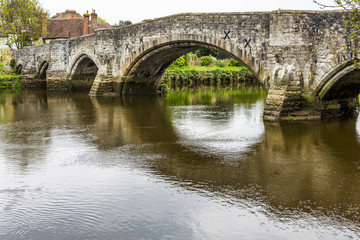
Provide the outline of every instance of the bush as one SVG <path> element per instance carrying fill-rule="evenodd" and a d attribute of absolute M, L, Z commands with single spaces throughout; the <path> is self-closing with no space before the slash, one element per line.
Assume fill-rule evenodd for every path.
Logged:
<path fill-rule="evenodd" d="M 170 67 L 175 67 L 175 68 L 188 66 L 189 64 L 190 57 L 189 54 L 185 54 L 187 55 L 184 55 L 178 58 L 172 63 Z"/>
<path fill-rule="evenodd" d="M 16 88 L 21 88 L 21 77 L 20 75 L 12 74 L 0 74 L 0 89 L 10 89 L 15 87 Z"/>
<path fill-rule="evenodd" d="M 204 48 L 202 48 L 197 50 L 196 49 L 195 53 L 199 58 L 205 56 L 209 56 L 209 55 L 213 56 L 217 56 L 218 54 L 218 52 L 216 50 Z"/>
<path fill-rule="evenodd" d="M 4 72 L 4 66 L 2 61 L 0 59 L 0 73 Z"/>
<path fill-rule="evenodd" d="M 230 65 L 229 63 L 230 66 L 239 67 L 243 66 L 241 63 L 234 59 L 230 59 Z"/>
<path fill-rule="evenodd" d="M 202 66 L 211 66 L 212 64 L 212 58 L 209 56 L 204 56 L 199 58 L 201 65 Z"/>
<path fill-rule="evenodd" d="M 216 66 L 222 68 L 226 67 L 227 66 L 229 65 L 224 61 L 220 60 L 219 59 L 216 63 Z"/>
<path fill-rule="evenodd" d="M 10 63 L 9 64 L 11 68 L 14 68 L 15 66 L 15 59 L 11 59 Z"/>

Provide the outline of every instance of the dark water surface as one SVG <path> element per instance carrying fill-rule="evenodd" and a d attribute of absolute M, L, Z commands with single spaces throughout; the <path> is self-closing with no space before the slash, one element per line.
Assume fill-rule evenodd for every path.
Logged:
<path fill-rule="evenodd" d="M 233 92 L 176 93 L 166 98 L 147 97 L 90 99 L 86 94 L 57 95 L 39 91 L 24 91 L 20 93 L 0 93 L 0 240 L 23 239 L 29 240 L 72 239 L 360 239 L 360 119 L 302 122 L 285 122 L 263 123 L 262 115 L 266 93 L 260 90 L 244 90 Z"/>

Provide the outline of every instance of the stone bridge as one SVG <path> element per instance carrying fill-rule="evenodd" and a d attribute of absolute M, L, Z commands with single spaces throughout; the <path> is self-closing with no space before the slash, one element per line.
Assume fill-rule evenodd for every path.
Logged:
<path fill-rule="evenodd" d="M 115 96 L 135 94 L 154 94 L 158 93 L 161 76 L 172 61 L 182 55 L 200 48 L 210 48 L 220 51 L 241 62 L 250 69 L 262 85 L 269 89 L 264 112 L 264 119 L 314 119 L 347 115 L 357 111 L 359 101 L 358 96 L 360 92 L 360 71 L 353 62 L 357 58 L 344 48 L 355 46 L 344 38 L 345 31 L 343 27 L 345 19 L 349 17 L 348 13 L 343 11 L 275 11 L 271 12 L 180 14 L 152 20 L 146 20 L 140 23 L 116 29 L 98 30 L 95 34 L 64 40 L 55 40 L 46 45 L 26 48 L 15 53 L 17 71 L 23 75 L 24 84 L 40 78 L 49 91 L 65 91 L 73 89 L 88 89 L 90 96 Z"/>

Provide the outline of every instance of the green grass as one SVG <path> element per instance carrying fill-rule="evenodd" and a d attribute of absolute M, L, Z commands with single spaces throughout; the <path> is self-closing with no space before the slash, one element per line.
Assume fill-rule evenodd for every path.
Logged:
<path fill-rule="evenodd" d="M 241 67 L 227 66 L 223 67 L 213 66 L 184 66 L 186 67 L 176 68 L 168 68 L 165 73 L 165 75 L 225 75 L 244 74 L 252 74 L 247 68 L 243 66 Z"/>

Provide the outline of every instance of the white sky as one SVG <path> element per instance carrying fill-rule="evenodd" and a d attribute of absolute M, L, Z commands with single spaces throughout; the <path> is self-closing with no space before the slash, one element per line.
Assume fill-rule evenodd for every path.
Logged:
<path fill-rule="evenodd" d="M 121 20 L 130 20 L 134 23 L 139 22 L 145 19 L 151 19 L 179 13 L 194 12 L 237 12 L 260 11 L 270 11 L 279 9 L 304 10 L 319 10 L 320 8 L 311 0 L 39 0 L 43 7 L 50 12 L 51 17 L 58 12 L 63 12 L 67 9 L 75 10 L 82 15 L 88 10 L 95 9 L 99 16 L 111 24 L 117 23 Z M 334 0 L 319 0 L 317 1 L 326 4 L 333 5 Z"/>

